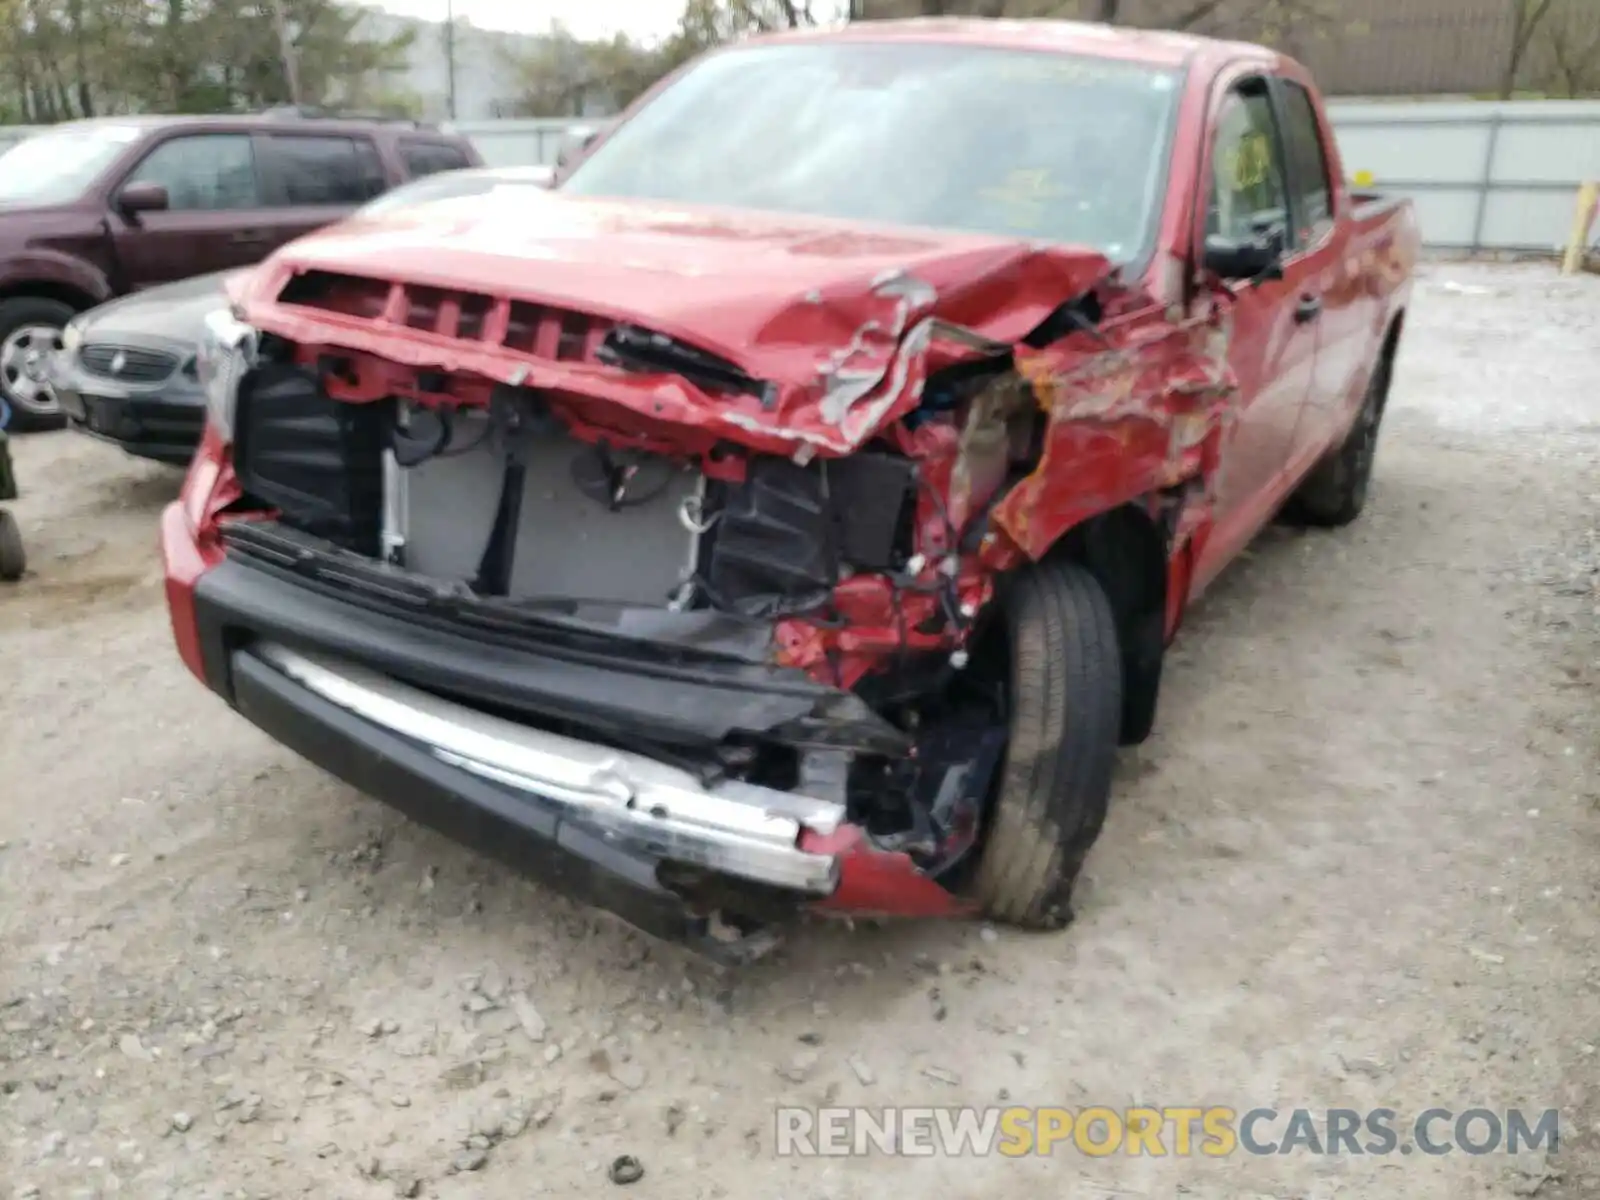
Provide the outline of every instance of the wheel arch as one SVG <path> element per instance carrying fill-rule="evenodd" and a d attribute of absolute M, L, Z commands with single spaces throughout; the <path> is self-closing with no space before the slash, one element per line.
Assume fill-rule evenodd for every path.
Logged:
<path fill-rule="evenodd" d="M 101 303 L 92 294 L 73 284 L 56 280 L 37 279 L 12 282 L 0 286 L 0 302 L 18 299 L 45 299 L 65 304 L 76 313 L 85 311 Z"/>
<path fill-rule="evenodd" d="M 1397 358 L 1407 316 L 1407 309 L 1401 308 L 1395 311 L 1390 319 L 1381 344 L 1379 358 L 1380 368 L 1386 370 L 1388 374 L 1384 382 L 1384 390 L 1379 402 L 1380 415 L 1386 406 L 1392 379 L 1393 368 Z"/>

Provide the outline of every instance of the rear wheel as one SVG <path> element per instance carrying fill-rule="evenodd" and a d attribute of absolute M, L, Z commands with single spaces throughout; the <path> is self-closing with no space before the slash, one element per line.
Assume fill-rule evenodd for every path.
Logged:
<path fill-rule="evenodd" d="M 14 515 L 8 511 L 0 509 L 0 581 L 12 582 L 21 578 L 26 568 L 26 558 L 19 525 Z"/>
<path fill-rule="evenodd" d="M 1346 439 L 1336 451 L 1320 463 L 1305 480 L 1287 505 L 1286 515 L 1292 520 L 1305 525 L 1336 527 L 1350 524 L 1361 514 L 1367 498 L 1379 432 L 1392 372 L 1393 353 L 1386 347 L 1375 367 L 1359 413 Z"/>
<path fill-rule="evenodd" d="M 1066 561 L 1042 565 L 1019 578 L 1009 602 L 1009 747 L 972 888 L 987 915 L 1019 926 L 1041 929 L 1064 927 L 1071 919 L 1071 891 L 1106 816 L 1122 714 L 1122 664 L 1113 609 L 1100 583 L 1080 565 Z"/>
<path fill-rule="evenodd" d="M 37 297 L 18 297 L 0 302 L 0 396 L 11 411 L 11 429 L 18 432 L 58 428 L 65 424 L 65 416 L 49 383 L 48 371 L 50 356 L 61 347 L 62 330 L 74 314 L 70 307 L 58 301 Z"/>

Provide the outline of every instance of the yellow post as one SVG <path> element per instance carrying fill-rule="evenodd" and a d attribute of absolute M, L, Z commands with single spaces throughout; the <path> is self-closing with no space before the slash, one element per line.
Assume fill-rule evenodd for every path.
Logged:
<path fill-rule="evenodd" d="M 1567 247 L 1561 270 L 1562 275 L 1575 275 L 1583 268 L 1590 231 L 1593 227 L 1600 204 L 1600 181 L 1592 181 L 1582 185 L 1579 190 L 1573 228 Z"/>

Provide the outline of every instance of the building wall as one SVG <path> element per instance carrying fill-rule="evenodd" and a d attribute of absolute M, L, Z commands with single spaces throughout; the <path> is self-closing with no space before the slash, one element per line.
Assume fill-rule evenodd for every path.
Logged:
<path fill-rule="evenodd" d="M 1192 27 L 1194 32 L 1276 46 L 1311 65 L 1329 95 L 1497 95 L 1510 58 L 1514 31 L 1513 0 L 1225 0 L 1212 16 Z M 1600 0 L 1555 0 L 1545 29 L 1566 28 L 1572 33 L 1568 43 L 1594 47 L 1592 57 L 1600 59 Z M 1120 0 L 1119 22 L 1144 27 L 1168 27 L 1195 6 L 1195 0 Z M 1099 0 L 1007 0 L 1008 14 L 1093 19 L 1101 12 Z M 972 10 L 977 0 L 859 0 L 868 16 L 909 16 L 940 9 L 953 14 Z M 1540 37 L 1528 51 L 1519 85 L 1542 90 L 1549 77 L 1549 45 Z M 1600 91 L 1600 65 L 1597 61 L 1594 87 Z"/>
<path fill-rule="evenodd" d="M 457 19 L 455 32 L 456 116 L 462 120 L 491 119 L 508 115 L 518 93 L 518 78 L 511 60 L 537 49 L 540 37 L 483 30 Z M 449 72 L 445 24 L 404 18 L 373 10 L 364 19 L 360 30 L 368 37 L 392 37 L 407 29 L 416 31 L 405 70 L 388 74 L 384 87 L 395 94 L 416 96 L 425 120 L 443 120 L 449 117 Z"/>

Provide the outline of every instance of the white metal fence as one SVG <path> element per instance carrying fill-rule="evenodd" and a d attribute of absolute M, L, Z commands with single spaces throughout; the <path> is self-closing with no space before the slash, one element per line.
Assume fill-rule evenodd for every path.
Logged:
<path fill-rule="evenodd" d="M 1348 171 L 1371 173 L 1375 187 L 1414 198 L 1426 244 L 1440 250 L 1553 252 L 1563 247 L 1570 233 L 1577 189 L 1584 181 L 1600 179 L 1600 102 L 1528 101 L 1506 102 L 1336 102 L 1329 107 Z M 552 119 L 463 121 L 445 126 L 470 138 L 490 165 L 552 164 L 567 130 L 586 122 Z M 0 150 L 29 130 L 25 127 L 0 127 Z"/>
<path fill-rule="evenodd" d="M 492 166 L 548 165 L 553 164 L 568 130 L 580 127 L 591 127 L 594 123 L 571 119 L 499 119 L 493 120 L 446 122 L 442 127 L 470 138 L 486 162 Z"/>
<path fill-rule="evenodd" d="M 1387 102 L 1333 104 L 1329 108 L 1348 172 L 1371 171 L 1375 187 L 1413 198 L 1425 240 L 1431 248 L 1450 250 L 1551 252 L 1564 246 L 1571 232 L 1578 188 L 1585 181 L 1600 180 L 1600 102 L 1526 101 L 1502 103 L 1421 103 Z"/>
<path fill-rule="evenodd" d="M 1578 186 L 1600 178 L 1600 102 L 1342 102 L 1329 105 L 1347 171 L 1371 173 L 1376 188 L 1413 198 L 1426 244 L 1440 250 L 1553 252 L 1563 247 L 1570 233 Z M 472 139 L 487 162 L 497 165 L 553 162 L 568 122 L 544 120 L 461 122 L 454 128 Z"/>

